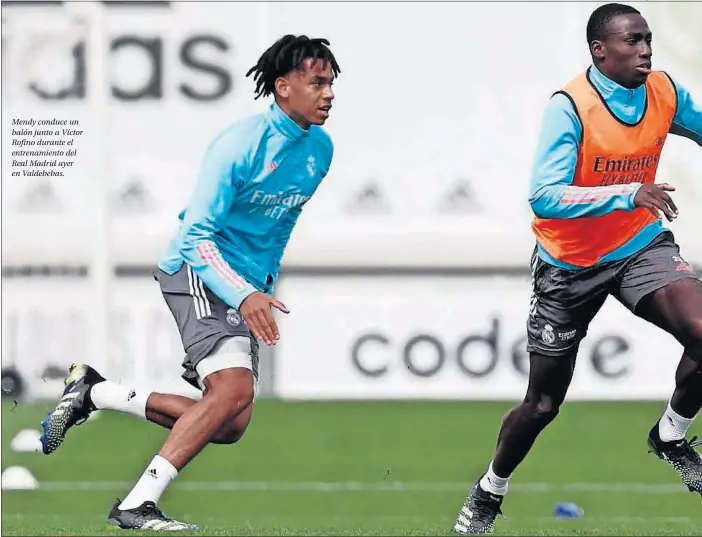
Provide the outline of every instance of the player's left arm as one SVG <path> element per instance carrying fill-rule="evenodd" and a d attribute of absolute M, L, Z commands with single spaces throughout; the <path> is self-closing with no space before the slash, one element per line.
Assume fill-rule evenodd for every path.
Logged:
<path fill-rule="evenodd" d="M 677 94 L 677 108 L 672 125 L 669 130 L 670 133 L 688 138 L 702 147 L 702 104 L 695 102 L 687 89 L 671 78 Z"/>

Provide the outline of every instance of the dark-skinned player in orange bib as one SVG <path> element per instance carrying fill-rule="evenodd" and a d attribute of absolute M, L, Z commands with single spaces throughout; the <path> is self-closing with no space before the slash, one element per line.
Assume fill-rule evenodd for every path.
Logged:
<path fill-rule="evenodd" d="M 636 9 L 620 4 L 606 4 L 593 12 L 586 29 L 593 65 L 553 95 L 548 106 L 534 164 L 530 202 L 535 216 L 532 226 L 537 244 L 532 260 L 533 291 L 527 324 L 530 365 L 528 388 L 524 400 L 505 417 L 498 438 L 496 452 L 484 475 L 476 482 L 459 513 L 453 530 L 458 533 L 486 533 L 492 530 L 513 473 L 530 450 L 539 434 L 557 415 L 571 381 L 580 342 L 608 296 L 616 298 L 633 313 L 674 336 L 685 349 L 675 375 L 676 388 L 660 420 L 648 431 L 649 450 L 674 468 L 690 491 L 702 494 L 702 456 L 695 450 L 696 438 L 686 439 L 687 430 L 702 406 L 702 282 L 682 256 L 671 232 L 664 227 L 661 212 L 670 222 L 679 215 L 671 196 L 673 186 L 655 183 L 661 153 L 668 134 L 682 135 L 702 146 L 702 109 L 682 86 L 663 71 L 652 71 L 652 34 L 646 21 Z M 702 225 L 699 213 L 685 216 L 697 220 Z"/>

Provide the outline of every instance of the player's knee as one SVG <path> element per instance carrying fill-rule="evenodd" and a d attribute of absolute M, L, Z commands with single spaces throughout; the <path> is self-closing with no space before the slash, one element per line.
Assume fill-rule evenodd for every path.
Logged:
<path fill-rule="evenodd" d="M 252 387 L 241 387 L 238 389 L 233 389 L 229 392 L 223 390 L 211 392 L 211 397 L 216 398 L 218 404 L 229 410 L 232 415 L 236 415 L 251 404 L 254 398 L 254 392 Z"/>
<path fill-rule="evenodd" d="M 688 336 L 691 341 L 693 345 L 702 345 L 702 316 L 694 319 L 689 323 L 688 332 Z"/>
<path fill-rule="evenodd" d="M 536 412 L 540 420 L 546 421 L 550 422 L 558 415 L 561 405 L 549 398 L 541 400 L 537 405 Z"/>
<path fill-rule="evenodd" d="M 225 445 L 229 445 L 237 443 L 244 435 L 247 427 L 245 427 L 241 429 L 229 429 L 222 431 L 218 432 L 212 442 L 216 444 Z"/>
<path fill-rule="evenodd" d="M 214 373 L 205 379 L 206 391 L 206 397 L 217 400 L 217 404 L 224 408 L 228 409 L 232 415 L 236 415 L 253 403 L 254 395 L 254 391 L 253 382 L 250 371 L 240 368 L 232 368 Z"/>
<path fill-rule="evenodd" d="M 218 444 L 233 444 L 241 440 L 245 433 L 252 418 L 253 406 L 251 405 L 246 408 L 241 412 L 232 420 L 222 427 L 220 429 L 212 442 Z"/>
<path fill-rule="evenodd" d="M 547 396 L 539 396 L 535 397 L 527 398 L 524 403 L 528 410 L 532 420 L 547 423 L 551 422 L 558 415 L 560 408 L 560 403 L 551 397 Z"/>
<path fill-rule="evenodd" d="M 697 362 L 702 363 L 702 317 L 690 320 L 687 324 L 686 329 L 686 345 L 685 345 L 687 354 L 693 358 Z"/>

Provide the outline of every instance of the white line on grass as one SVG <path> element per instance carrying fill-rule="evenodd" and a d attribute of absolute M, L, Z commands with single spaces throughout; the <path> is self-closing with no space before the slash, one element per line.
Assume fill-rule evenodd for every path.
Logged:
<path fill-rule="evenodd" d="M 624 516 L 589 516 L 585 514 L 587 524 L 596 523 L 616 523 L 620 524 L 653 523 L 689 524 L 694 520 L 689 517 L 666 517 L 660 516 L 646 517 Z M 16 521 L 47 521 L 69 523 L 74 515 L 68 514 L 51 514 L 28 512 L 30 513 L 3 513 L 3 518 Z M 372 516 L 367 520 L 389 522 L 395 521 L 406 522 L 414 521 L 421 523 L 425 521 L 425 517 L 417 516 L 395 515 L 387 515 L 383 516 Z M 555 521 L 554 517 L 514 517 L 520 524 L 537 523 L 547 523 Z M 331 523 L 349 523 L 354 517 L 328 516 L 319 521 L 320 525 Z M 222 522 L 221 518 L 208 517 L 197 521 L 200 523 L 210 525 L 214 527 Z M 87 514 L 85 520 L 92 523 L 98 520 L 104 520 L 103 515 Z M 557 520 L 565 525 L 575 522 L 576 524 L 584 519 Z M 193 514 L 184 514 L 182 518 L 189 520 L 198 518 Z M 240 525 L 246 524 L 250 530 L 254 528 L 250 521 L 239 521 Z M 280 516 L 275 520 L 280 521 Z M 315 523 L 318 521 L 313 517 Z"/>
<path fill-rule="evenodd" d="M 173 488 L 191 491 L 250 491 L 287 492 L 291 491 L 312 492 L 437 492 L 469 491 L 473 484 L 468 482 L 396 482 L 390 481 L 370 482 L 304 482 L 232 481 L 192 482 L 185 481 L 174 483 Z M 680 484 L 622 483 L 574 483 L 562 484 L 540 483 L 512 483 L 509 490 L 536 493 L 563 492 L 613 492 L 643 494 L 655 494 L 688 493 L 687 488 Z M 94 490 L 111 491 L 131 488 L 134 483 L 111 481 L 48 481 L 40 483 L 39 489 L 50 491 L 90 491 Z"/>

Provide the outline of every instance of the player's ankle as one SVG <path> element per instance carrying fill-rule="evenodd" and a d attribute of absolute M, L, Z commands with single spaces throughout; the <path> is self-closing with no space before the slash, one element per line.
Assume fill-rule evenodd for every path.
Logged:
<path fill-rule="evenodd" d="M 509 481 L 511 476 L 507 477 L 501 477 L 496 474 L 493 469 L 493 462 L 491 462 L 487 471 L 480 481 L 480 487 L 487 492 L 492 494 L 504 496 L 507 493 Z"/>
<path fill-rule="evenodd" d="M 147 391 L 138 390 L 107 380 L 93 386 L 90 391 L 90 397 L 94 406 L 99 410 L 105 409 L 112 410 L 135 415 L 146 420 L 146 404 L 149 394 Z"/>
<path fill-rule="evenodd" d="M 685 418 L 674 411 L 670 403 L 668 403 L 667 407 L 659 422 L 658 429 L 659 437 L 662 442 L 670 442 L 684 439 L 688 429 L 694 420 L 694 418 Z"/>
<path fill-rule="evenodd" d="M 145 502 L 150 501 L 157 503 L 163 493 L 171 482 L 178 474 L 178 470 L 166 459 L 157 454 L 152 460 L 133 489 L 121 503 L 118 508 L 121 510 L 133 509 L 140 506 Z"/>

